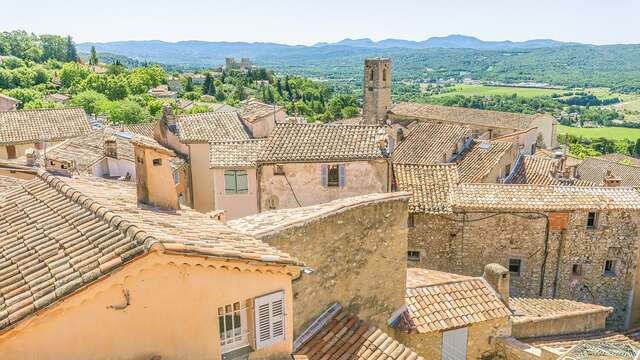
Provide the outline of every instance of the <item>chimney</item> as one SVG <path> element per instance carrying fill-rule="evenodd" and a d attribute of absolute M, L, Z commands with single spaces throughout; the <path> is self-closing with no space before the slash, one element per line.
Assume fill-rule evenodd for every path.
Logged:
<path fill-rule="evenodd" d="M 606 175 L 603 181 L 603 186 L 606 187 L 620 187 L 621 185 L 621 178 L 617 177 L 612 173 L 611 169 L 607 169 Z"/>
<path fill-rule="evenodd" d="M 32 167 L 36 165 L 38 158 L 38 154 L 37 150 L 32 148 L 28 148 L 25 152 L 26 165 Z"/>
<path fill-rule="evenodd" d="M 165 209 L 176 210 L 180 209 L 177 191 L 170 160 L 175 154 L 170 150 L 148 140 L 141 140 L 138 138 L 133 140 L 136 172 L 137 198 L 138 202 L 152 206 Z"/>
<path fill-rule="evenodd" d="M 161 120 L 162 124 L 168 128 L 173 132 L 175 131 L 176 127 L 176 119 L 171 106 L 172 105 L 166 104 L 163 107 Z"/>
<path fill-rule="evenodd" d="M 485 266 L 483 277 L 494 289 L 499 295 L 503 303 L 509 308 L 509 297 L 510 275 L 509 270 L 502 266 L 498 264 L 493 263 Z"/>

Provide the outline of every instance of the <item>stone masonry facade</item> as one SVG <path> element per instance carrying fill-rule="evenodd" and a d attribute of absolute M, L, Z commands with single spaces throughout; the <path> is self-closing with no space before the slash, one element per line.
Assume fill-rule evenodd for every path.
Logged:
<path fill-rule="evenodd" d="M 409 240 L 408 251 L 420 251 L 420 261 L 408 261 L 409 267 L 420 267 L 480 277 L 486 264 L 495 262 L 506 266 L 519 264 L 519 273 L 511 272 L 511 292 L 514 297 L 544 297 L 563 298 L 595 303 L 613 307 L 616 311 L 608 319 L 607 327 L 618 328 L 637 324 L 637 314 L 629 312 L 640 305 L 637 293 L 633 299 L 638 260 L 640 214 L 636 211 L 611 210 L 597 213 L 597 225 L 593 230 L 587 227 L 588 211 L 574 211 L 561 213 L 543 212 L 464 212 L 460 211 L 445 215 L 411 214 L 413 226 L 409 228 Z M 604 271 L 607 263 L 614 268 L 610 271 Z M 558 221 L 566 224 L 558 227 Z"/>

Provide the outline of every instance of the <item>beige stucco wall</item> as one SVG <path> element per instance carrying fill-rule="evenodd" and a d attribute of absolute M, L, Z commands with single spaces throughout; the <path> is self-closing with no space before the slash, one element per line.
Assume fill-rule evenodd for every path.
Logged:
<path fill-rule="evenodd" d="M 163 208 L 171 209 L 175 209 L 179 208 L 178 201 L 178 193 L 173 178 L 173 173 L 170 161 L 171 157 L 164 153 L 159 152 L 153 149 L 137 145 L 134 145 L 134 152 L 136 160 L 135 165 L 135 171 L 137 175 L 137 201 Z M 162 162 L 159 166 L 154 166 L 153 161 L 158 159 Z"/>
<path fill-rule="evenodd" d="M 556 130 L 556 121 L 553 116 L 546 114 L 542 114 L 535 120 L 531 124 L 532 128 L 534 126 L 538 128 L 538 134 L 542 135 L 544 142 L 547 148 L 552 148 L 557 145 Z"/>
<path fill-rule="evenodd" d="M 0 353 L 3 360 L 24 359 L 37 360 L 110 359 L 150 359 L 156 355 L 164 359 L 221 359 L 217 312 L 219 306 L 249 299 L 280 290 L 285 290 L 286 312 L 292 314 L 291 278 L 277 267 L 251 266 L 240 263 L 191 257 L 151 253 L 128 265 L 104 279 L 95 283 L 21 323 L 15 328 L 0 335 Z M 292 319 L 290 315 L 286 319 L 287 340 L 254 354 L 255 358 L 290 354 L 292 346 Z M 119 311 L 111 307 L 127 304 L 123 294 L 126 289 L 130 295 L 130 304 Z"/>
<path fill-rule="evenodd" d="M 484 356 L 489 356 L 497 352 L 495 339 L 498 337 L 510 335 L 510 322 L 509 317 L 504 317 L 487 321 L 472 324 L 468 326 L 467 349 L 467 359 L 472 360 L 480 359 Z M 442 342 L 443 332 L 439 331 L 424 334 L 418 333 L 407 333 L 396 330 L 393 335 L 402 343 L 415 351 L 426 359 L 440 359 L 442 355 Z"/>
<path fill-rule="evenodd" d="M 284 123 L 287 115 L 285 109 L 279 109 L 275 115 L 275 121 L 272 113 L 268 115 L 257 119 L 250 123 L 242 120 L 246 127 L 250 129 L 251 133 L 254 138 L 261 138 L 268 137 L 272 132 L 274 128 L 276 123 Z"/>
<path fill-rule="evenodd" d="M 342 198 L 373 193 L 388 192 L 389 168 L 387 160 L 373 160 L 371 161 L 355 161 L 343 163 L 336 162 L 332 163 L 287 163 L 282 165 L 286 176 L 280 175 L 274 175 L 274 166 L 269 164 L 262 166 L 259 171 L 260 201 L 260 212 L 269 210 L 269 198 L 277 197 L 277 208 L 291 208 L 308 206 L 323 203 Z M 321 168 L 323 164 L 345 164 L 346 185 L 342 187 L 323 187 L 321 181 Z M 293 194 L 294 193 L 300 203 L 300 206 L 296 200 Z"/>
<path fill-rule="evenodd" d="M 225 218 L 229 220 L 243 217 L 257 213 L 257 186 L 256 169 L 241 169 L 247 171 L 248 183 L 248 194 L 225 194 L 225 180 L 224 175 L 225 169 L 209 169 L 213 174 L 213 182 L 212 184 L 215 197 L 214 203 L 217 210 L 224 210 Z"/>
<path fill-rule="evenodd" d="M 294 329 L 298 335 L 333 302 L 337 302 L 360 317 L 383 329 L 387 328 L 387 319 L 404 304 L 404 298 L 406 279 L 406 248 L 407 236 L 406 219 L 408 206 L 406 199 L 397 199 L 390 201 L 380 202 L 358 207 L 312 221 L 262 238 L 266 242 L 296 257 L 314 272 L 305 275 L 293 284 L 294 296 Z"/>
<path fill-rule="evenodd" d="M 35 143 L 28 143 L 24 144 L 14 144 L 16 151 L 16 158 L 20 158 L 20 157 L 24 156 L 27 149 L 34 148 L 35 150 L 36 146 Z M 8 158 L 6 146 L 8 145 L 0 145 L 0 159 L 7 160 Z M 48 147 L 52 146 L 60 142 L 47 142 L 47 147 Z"/>

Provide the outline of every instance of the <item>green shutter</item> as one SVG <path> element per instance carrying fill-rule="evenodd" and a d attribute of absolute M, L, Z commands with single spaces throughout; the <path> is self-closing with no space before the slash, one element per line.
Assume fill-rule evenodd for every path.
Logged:
<path fill-rule="evenodd" d="M 242 170 L 238 170 L 236 173 L 237 191 L 237 193 L 241 193 L 244 194 L 248 193 L 248 178 L 247 171 Z"/>
<path fill-rule="evenodd" d="M 227 170 L 224 172 L 225 184 L 225 192 L 228 193 L 236 193 L 237 191 L 236 176 L 235 171 L 231 170 Z"/>

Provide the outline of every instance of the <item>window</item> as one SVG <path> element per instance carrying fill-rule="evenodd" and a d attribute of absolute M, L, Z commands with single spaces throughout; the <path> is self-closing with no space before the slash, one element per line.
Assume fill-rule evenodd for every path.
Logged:
<path fill-rule="evenodd" d="M 282 165 L 276 164 L 278 165 L 274 165 L 274 175 L 285 175 L 284 169 L 284 165 Z"/>
<path fill-rule="evenodd" d="M 345 173 L 346 169 L 344 164 L 337 164 L 333 165 L 321 165 L 321 182 L 323 187 L 344 187 L 346 183 L 346 178 Z"/>
<path fill-rule="evenodd" d="M 285 337 L 285 315 L 284 292 L 281 291 L 254 299 L 254 310 L 256 347 L 258 350 L 280 342 L 284 341 Z"/>
<path fill-rule="evenodd" d="M 407 254 L 407 259 L 410 261 L 415 261 L 419 262 L 420 260 L 420 252 L 418 251 L 408 251 Z"/>
<path fill-rule="evenodd" d="M 224 170 L 225 186 L 225 194 L 248 194 L 248 178 L 246 170 Z"/>
<path fill-rule="evenodd" d="M 337 165 L 330 165 L 328 169 L 328 184 L 327 186 L 331 187 L 335 187 L 339 186 L 339 166 Z"/>
<path fill-rule="evenodd" d="M 518 258 L 509 258 L 508 263 L 508 268 L 512 276 L 520 276 L 522 269 L 522 259 Z"/>
<path fill-rule="evenodd" d="M 370 81 L 374 81 L 374 71 L 372 68 L 370 71 Z"/>
<path fill-rule="evenodd" d="M 248 339 L 246 307 L 242 306 L 241 302 L 236 302 L 219 307 L 218 308 L 218 316 L 221 347 L 222 352 L 225 353 L 249 345 Z"/>
<path fill-rule="evenodd" d="M 383 81 L 386 82 L 387 78 L 387 69 L 383 69 Z"/>
<path fill-rule="evenodd" d="M 14 145 L 8 145 L 6 146 L 7 158 L 10 159 L 15 159 L 16 157 L 16 149 Z"/>
<path fill-rule="evenodd" d="M 572 267 L 572 275 L 575 276 L 581 276 L 582 274 L 582 265 L 580 264 L 573 264 Z"/>
<path fill-rule="evenodd" d="M 140 164 L 144 164 L 144 159 L 140 157 L 136 157 L 136 161 Z"/>
<path fill-rule="evenodd" d="M 414 218 L 414 214 L 410 213 L 408 215 L 407 221 L 407 225 L 410 229 L 411 228 L 415 227 Z"/>
<path fill-rule="evenodd" d="M 537 147 L 535 143 L 531 145 L 531 155 L 535 154 Z"/>
<path fill-rule="evenodd" d="M 616 274 L 616 261 L 614 260 L 607 260 L 605 261 L 604 270 L 604 275 L 609 276 L 615 276 Z"/>
<path fill-rule="evenodd" d="M 597 213 L 595 212 L 590 212 L 588 213 L 587 222 L 587 228 L 590 229 L 595 229 L 597 226 Z"/>
<path fill-rule="evenodd" d="M 153 159 L 153 166 L 161 166 L 162 164 L 162 159 Z"/>
<path fill-rule="evenodd" d="M 506 177 L 510 174 L 511 170 L 511 166 L 512 165 L 508 164 L 506 166 L 505 164 L 505 169 L 504 169 L 505 171 L 504 176 Z"/>

